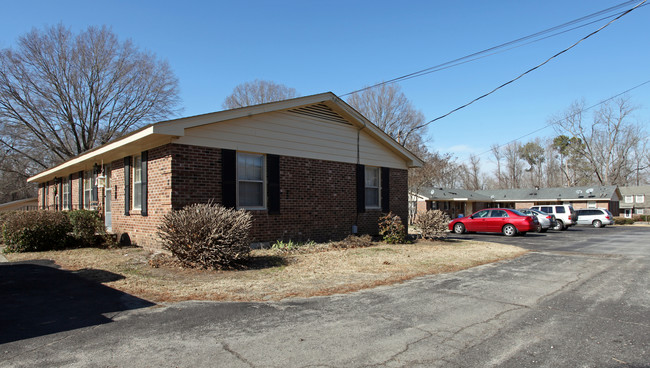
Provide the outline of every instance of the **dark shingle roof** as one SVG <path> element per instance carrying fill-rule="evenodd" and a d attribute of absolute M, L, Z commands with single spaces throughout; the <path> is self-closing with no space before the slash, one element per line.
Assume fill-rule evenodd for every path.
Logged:
<path fill-rule="evenodd" d="M 478 193 L 489 197 L 494 196 L 494 201 L 520 201 L 529 200 L 533 201 L 550 200 L 578 200 L 601 199 L 618 199 L 617 186 L 597 186 L 587 186 L 564 188 L 514 189 L 486 190 L 479 190 Z"/>

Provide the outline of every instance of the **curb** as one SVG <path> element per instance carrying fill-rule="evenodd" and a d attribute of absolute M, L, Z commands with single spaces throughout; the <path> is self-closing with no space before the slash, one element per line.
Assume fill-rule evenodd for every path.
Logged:
<path fill-rule="evenodd" d="M 4 255 L 0 254 L 0 263 L 4 263 L 9 262 Z"/>

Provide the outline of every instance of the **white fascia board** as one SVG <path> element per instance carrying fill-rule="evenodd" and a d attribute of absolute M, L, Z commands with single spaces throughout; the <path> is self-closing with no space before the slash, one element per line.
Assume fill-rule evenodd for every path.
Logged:
<path fill-rule="evenodd" d="M 49 176 L 57 172 L 76 165 L 99 156 L 106 154 L 106 153 L 118 148 L 142 139 L 153 134 L 153 126 L 150 126 L 142 130 L 117 141 L 110 143 L 88 152 L 75 157 L 59 165 L 44 171 L 27 179 L 27 182 L 39 182 L 39 179 Z"/>
<path fill-rule="evenodd" d="M 467 198 L 453 198 L 453 201 L 469 201 L 469 199 Z"/>

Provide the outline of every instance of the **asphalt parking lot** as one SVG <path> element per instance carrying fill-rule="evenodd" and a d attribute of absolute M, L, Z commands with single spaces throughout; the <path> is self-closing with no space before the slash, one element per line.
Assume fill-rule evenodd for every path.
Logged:
<path fill-rule="evenodd" d="M 557 252 L 573 252 L 595 254 L 646 255 L 645 253 L 640 254 L 637 247 L 629 247 L 629 243 L 624 240 L 637 233 L 647 231 L 649 227 L 640 225 L 628 226 L 615 225 L 599 228 L 583 225 L 571 227 L 563 231 L 549 230 L 545 233 L 538 233 L 530 232 L 523 236 L 508 237 L 498 233 L 469 233 L 461 234 L 449 233 L 449 239 L 461 239 L 494 242 L 513 245 L 534 251 Z"/>

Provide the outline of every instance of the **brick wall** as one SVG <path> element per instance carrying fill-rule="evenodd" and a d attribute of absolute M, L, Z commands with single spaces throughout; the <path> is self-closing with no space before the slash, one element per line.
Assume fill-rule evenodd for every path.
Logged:
<path fill-rule="evenodd" d="M 321 241 L 343 238 L 351 233 L 353 224 L 357 223 L 359 233 L 377 234 L 377 220 L 381 214 L 381 210 L 371 210 L 364 213 L 356 214 L 356 165 L 339 162 L 280 156 L 280 179 L 281 197 L 279 214 L 270 214 L 266 211 L 251 211 L 253 218 L 252 239 L 256 242 L 274 241 L 279 239 L 300 241 L 309 240 Z M 172 180 L 173 184 L 172 205 L 176 209 L 192 203 L 221 202 L 221 150 L 212 148 L 180 145 L 172 145 L 173 158 L 172 165 L 173 175 Z M 407 170 L 391 169 L 390 204 L 391 210 L 406 221 L 408 214 L 407 189 Z"/>
<path fill-rule="evenodd" d="M 281 197 L 279 214 L 270 214 L 266 211 L 250 211 L 253 215 L 252 241 L 257 242 L 269 242 L 281 239 L 299 241 L 311 240 L 320 241 L 341 239 L 351 233 L 353 224 L 358 224 L 358 233 L 378 234 L 377 221 L 381 214 L 381 210 L 371 210 L 357 214 L 356 207 L 356 165 L 330 161 L 280 156 L 280 179 Z M 149 248 L 160 248 L 156 233 L 163 216 L 173 208 L 178 209 L 193 203 L 221 203 L 221 150 L 214 148 L 171 144 L 149 150 L 148 171 L 148 216 L 142 216 L 140 211 L 131 209 L 129 215 L 125 216 L 124 173 L 124 163 L 122 159 L 111 162 L 112 230 L 120 239 L 125 233 L 132 243 Z M 405 224 L 408 216 L 407 170 L 390 169 L 390 210 L 401 217 Z M 75 172 L 72 183 L 73 207 L 78 208 L 78 180 Z M 49 182 L 48 204 L 53 205 L 53 182 Z M 101 188 L 98 192 L 100 203 L 104 203 L 104 192 Z M 39 206 L 41 194 L 39 190 Z"/>
<path fill-rule="evenodd" d="M 172 192 L 172 172 L 171 168 L 173 145 L 165 145 L 149 150 L 148 160 L 148 216 L 142 216 L 140 210 L 132 210 L 132 204 L 126 204 L 130 208 L 129 215 L 125 215 L 125 202 L 124 163 L 123 159 L 111 162 L 112 212 L 112 229 L 119 239 L 126 233 L 132 243 L 149 248 L 160 248 L 156 233 L 163 216 L 171 210 Z M 131 190 L 131 202 L 133 197 L 133 188 Z M 133 179 L 131 174 L 131 188 Z"/>

